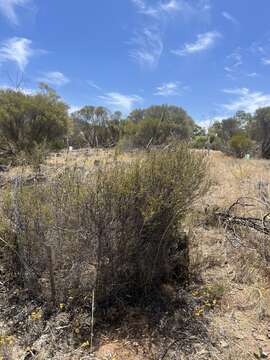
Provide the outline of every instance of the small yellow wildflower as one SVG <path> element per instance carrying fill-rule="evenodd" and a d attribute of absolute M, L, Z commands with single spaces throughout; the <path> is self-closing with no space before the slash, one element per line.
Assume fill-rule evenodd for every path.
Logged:
<path fill-rule="evenodd" d="M 199 316 L 203 315 L 204 311 L 204 309 L 202 308 L 200 309 L 199 309 L 195 312 L 195 316 L 199 317 Z"/>
<path fill-rule="evenodd" d="M 35 312 L 35 310 L 31 313 L 30 318 L 31 320 L 36 321 L 41 319 L 42 317 L 42 310 L 40 309 L 36 310 Z"/>
<path fill-rule="evenodd" d="M 87 341 L 81 344 L 82 349 L 83 348 L 89 347 L 90 345 L 89 341 Z"/>

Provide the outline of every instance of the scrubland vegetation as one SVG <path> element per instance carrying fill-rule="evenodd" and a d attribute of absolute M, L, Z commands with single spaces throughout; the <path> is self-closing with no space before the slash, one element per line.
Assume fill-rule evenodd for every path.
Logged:
<path fill-rule="evenodd" d="M 211 126 L 207 131 L 199 127 L 183 109 L 173 106 L 155 106 L 142 110 L 134 110 L 125 120 L 119 112 L 111 114 L 107 109 L 88 106 L 70 115 L 67 107 L 54 91 L 43 84 L 39 93 L 32 95 L 6 90 L 0 91 L 0 155 L 2 166 L 0 202 L 0 359 L 112 359 L 116 360 L 213 359 L 253 359 L 268 358 L 270 330 L 268 326 L 270 314 L 269 292 L 270 176 L 269 158 L 270 108 L 258 109 L 254 116 L 242 112 Z M 252 160 L 241 159 L 248 153 L 252 155 Z"/>

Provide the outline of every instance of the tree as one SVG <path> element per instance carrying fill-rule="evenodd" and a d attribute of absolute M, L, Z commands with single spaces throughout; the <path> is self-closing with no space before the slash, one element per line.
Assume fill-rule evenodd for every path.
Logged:
<path fill-rule="evenodd" d="M 261 144 L 261 147 L 262 157 L 269 159 L 270 159 L 270 107 L 265 107 L 257 110 L 255 114 L 254 119 L 251 126 L 251 134 L 252 138 Z"/>
<path fill-rule="evenodd" d="M 93 147 L 103 146 L 105 147 L 114 145 L 118 142 L 120 134 L 119 123 L 122 116 L 121 112 L 116 112 L 112 114 L 104 107 L 85 106 L 77 111 L 70 115 L 73 121 L 74 127 L 73 134 L 71 140 L 72 145 L 78 147 L 88 146 Z"/>
<path fill-rule="evenodd" d="M 197 137 L 198 136 L 206 136 L 206 130 L 202 127 L 196 124 L 195 125 L 193 129 L 193 136 Z"/>
<path fill-rule="evenodd" d="M 195 124 L 191 117 L 187 113 L 185 110 L 180 107 L 169 105 L 162 105 L 160 106 L 152 106 L 146 109 L 145 108 L 144 117 L 147 118 L 153 118 L 158 119 L 162 122 L 167 122 L 173 124 L 179 125 L 181 129 L 181 134 L 178 131 L 178 135 L 181 135 L 181 137 L 181 138 L 186 139 L 191 138 Z"/>
<path fill-rule="evenodd" d="M 136 109 L 134 110 L 129 114 L 128 119 L 129 120 L 134 123 L 136 124 L 140 122 L 142 119 L 143 121 L 144 115 L 144 110 L 140 109 Z"/>
<path fill-rule="evenodd" d="M 221 137 L 224 142 L 228 142 L 232 136 L 239 132 L 241 128 L 239 120 L 237 117 L 234 117 L 230 118 L 222 120 L 221 125 Z"/>
<path fill-rule="evenodd" d="M 230 141 L 234 135 L 241 133 L 245 133 L 247 137 L 249 137 L 251 122 L 252 124 L 252 115 L 243 111 L 238 111 L 235 115 L 229 118 L 214 122 L 214 123 L 209 129 L 208 133 L 210 137 L 211 148 L 213 149 L 225 151 L 229 149 Z"/>
<path fill-rule="evenodd" d="M 245 131 L 248 131 L 249 128 L 253 118 L 251 114 L 244 111 L 237 111 L 234 117 L 237 121 L 240 128 Z"/>
<path fill-rule="evenodd" d="M 70 123 L 68 115 L 68 107 L 53 90 L 43 84 L 39 92 L 32 95 L 26 94 L 20 91 L 8 90 L 0 90 L 0 155 L 6 158 L 15 158 L 20 153 L 30 154 L 37 145 L 46 144 L 46 148 L 52 150 L 59 149 L 63 147 L 70 128 Z"/>
<path fill-rule="evenodd" d="M 170 137 L 175 137 L 179 139 L 186 140 L 190 139 L 192 137 L 195 124 L 191 117 L 182 108 L 175 106 L 162 105 L 158 106 L 154 106 L 144 109 L 137 109 L 132 111 L 125 122 L 125 124 L 122 128 L 122 135 L 129 139 L 128 143 L 133 143 L 134 146 L 147 146 L 150 142 L 154 145 L 159 145 L 165 142 Z"/>
<path fill-rule="evenodd" d="M 230 140 L 230 148 L 235 156 L 239 157 L 240 158 L 244 157 L 245 153 L 249 152 L 252 148 L 253 144 L 252 140 L 243 132 L 242 133 L 238 133 L 232 136 L 232 137 Z"/>

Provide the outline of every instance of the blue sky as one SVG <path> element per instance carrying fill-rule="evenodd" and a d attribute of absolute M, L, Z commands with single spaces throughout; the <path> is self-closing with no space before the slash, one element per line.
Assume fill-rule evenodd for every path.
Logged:
<path fill-rule="evenodd" d="M 165 103 L 182 106 L 197 122 L 205 122 L 209 119 L 228 116 L 239 110 L 254 112 L 258 107 L 270 105 L 270 88 L 269 84 L 270 66 L 270 0 L 76 0 L 0 0 L 0 86 L 14 86 L 18 74 L 23 74 L 23 87 L 30 90 L 35 89 L 39 81 L 44 81 L 56 89 L 73 110 L 84 105 L 102 105 L 114 110 L 119 110 L 126 114 L 133 108 Z"/>

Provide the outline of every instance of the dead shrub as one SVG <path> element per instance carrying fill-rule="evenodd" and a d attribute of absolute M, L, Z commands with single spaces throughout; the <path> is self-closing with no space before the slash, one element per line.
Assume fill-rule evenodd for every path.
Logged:
<path fill-rule="evenodd" d="M 15 192 L 11 190 L 5 201 L 5 215 L 10 223 L 15 236 L 9 236 L 9 240 L 14 249 L 12 261 L 26 288 L 44 300 L 66 304 L 82 302 L 87 303 L 91 298 L 91 290 L 95 288 L 97 302 L 104 302 L 108 305 L 118 299 L 128 298 L 133 299 L 140 294 L 146 294 L 149 290 L 167 280 L 173 275 L 186 282 L 188 265 L 187 236 L 181 236 L 181 224 L 187 211 L 192 204 L 207 188 L 205 177 L 207 169 L 207 161 L 202 154 L 191 152 L 184 143 L 168 150 L 152 150 L 141 159 L 125 164 L 117 163 L 107 168 L 100 166 L 90 173 L 74 168 L 68 170 L 63 174 L 46 182 L 19 186 Z"/>

